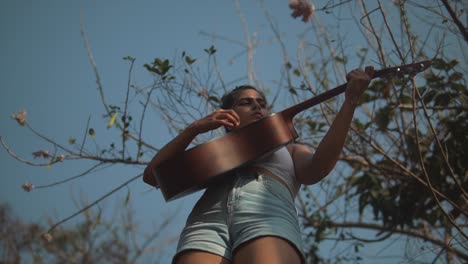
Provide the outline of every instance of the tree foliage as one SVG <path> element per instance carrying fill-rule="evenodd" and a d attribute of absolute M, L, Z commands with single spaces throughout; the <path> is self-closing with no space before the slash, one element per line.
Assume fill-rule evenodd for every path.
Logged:
<path fill-rule="evenodd" d="M 1 263 L 122 263 L 158 262 L 161 257 L 160 248 L 171 242 L 171 238 L 152 246 L 148 246 L 158 238 L 160 230 L 146 237 L 146 244 L 136 241 L 138 230 L 137 225 L 132 216 L 132 211 L 127 203 L 124 211 L 114 219 L 107 219 L 103 217 L 102 210 L 88 210 L 83 213 L 83 219 L 68 227 L 60 227 L 55 230 L 53 238 L 43 234 L 44 227 L 40 224 L 34 223 L 26 223 L 12 214 L 10 208 L 7 204 L 1 204 L 0 209 L 0 233 Z M 163 229 L 169 223 L 165 222 L 159 227 Z M 43 239 L 37 239 L 42 235 Z"/>

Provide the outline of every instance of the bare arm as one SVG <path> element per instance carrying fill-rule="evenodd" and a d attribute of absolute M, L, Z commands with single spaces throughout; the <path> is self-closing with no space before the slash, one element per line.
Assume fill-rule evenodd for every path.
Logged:
<path fill-rule="evenodd" d="M 232 110 L 227 110 L 221 109 L 212 113 L 201 119 L 194 122 L 185 129 L 177 136 L 168 143 L 154 156 L 145 169 L 143 180 L 147 183 L 156 186 L 158 185 L 155 177 L 153 174 L 153 168 L 162 162 L 171 158 L 184 151 L 190 144 L 197 135 L 198 135 L 217 128 L 221 126 L 225 126 L 233 129 L 239 125 L 239 116 Z"/>
<path fill-rule="evenodd" d="M 372 67 L 366 67 L 366 71 L 355 70 L 350 72 L 347 76 L 348 80 L 348 85 L 345 94 L 345 100 L 331 126 L 317 148 L 314 154 L 305 146 L 297 144 L 293 145 L 293 149 L 292 153 L 296 169 L 296 176 L 300 182 L 307 185 L 316 183 L 329 174 L 336 164 L 342 151 L 354 113 L 360 97 L 369 84 L 374 71 Z"/>

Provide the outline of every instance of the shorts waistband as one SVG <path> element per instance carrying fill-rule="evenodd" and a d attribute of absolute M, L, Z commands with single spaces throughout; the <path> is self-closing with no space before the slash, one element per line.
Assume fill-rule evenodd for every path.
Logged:
<path fill-rule="evenodd" d="M 257 179 L 261 176 L 263 175 L 267 177 L 275 180 L 280 183 L 285 187 L 286 187 L 293 200 L 295 199 L 295 197 L 292 192 L 288 186 L 284 181 L 284 180 L 277 176 L 273 174 L 269 171 L 263 168 L 257 167 L 249 167 L 245 169 L 238 172 L 238 175 L 255 177 Z"/>

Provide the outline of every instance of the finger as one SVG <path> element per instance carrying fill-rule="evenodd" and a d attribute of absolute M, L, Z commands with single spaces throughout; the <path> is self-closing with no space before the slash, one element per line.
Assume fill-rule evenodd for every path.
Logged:
<path fill-rule="evenodd" d="M 346 79 L 348 83 L 351 79 L 352 77 L 352 72 L 349 72 L 348 74 L 347 72 Z"/>
<path fill-rule="evenodd" d="M 238 112 L 236 112 L 233 110 L 232 109 L 232 114 L 235 118 L 238 124 L 240 124 L 240 116 L 236 113 Z"/>
<path fill-rule="evenodd" d="M 230 109 L 228 110 L 227 110 L 226 114 L 230 117 L 228 118 L 232 118 L 234 121 L 234 122 L 239 124 L 240 122 L 240 118 L 239 116 L 234 110 Z"/>
<path fill-rule="evenodd" d="M 354 69 L 349 72 L 348 73 L 346 76 L 347 81 L 349 81 L 354 78 L 356 78 L 356 75 L 357 77 L 359 73 L 362 72 L 361 70 L 357 68 L 358 69 Z"/>
<path fill-rule="evenodd" d="M 236 126 L 236 122 L 226 116 L 226 114 L 217 112 L 219 113 L 212 114 L 214 115 L 210 118 L 205 120 L 205 125 L 211 127 L 210 130 L 215 129 L 221 126 L 235 127 Z"/>
<path fill-rule="evenodd" d="M 229 111 L 227 111 L 219 114 L 216 119 L 220 121 L 227 122 L 228 122 L 234 126 L 238 126 L 240 124 L 240 120 L 239 122 L 238 118 L 237 114 L 233 114 Z M 237 119 L 236 117 L 237 115 Z"/>
<path fill-rule="evenodd" d="M 221 124 L 222 125 L 226 127 L 233 128 L 234 128 L 238 126 L 237 123 L 234 123 L 228 120 L 224 119 L 225 120 L 219 120 L 219 121 Z"/>
<path fill-rule="evenodd" d="M 374 77 L 375 71 L 373 66 L 368 66 L 366 67 L 365 68 L 365 73 L 371 77 L 372 79 L 373 75 Z"/>

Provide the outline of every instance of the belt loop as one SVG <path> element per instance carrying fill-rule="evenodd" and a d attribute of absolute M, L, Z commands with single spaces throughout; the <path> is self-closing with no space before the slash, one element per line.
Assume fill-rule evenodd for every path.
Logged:
<path fill-rule="evenodd" d="M 258 182 L 262 182 L 263 180 L 263 175 L 257 171 L 256 173 L 255 171 L 255 177 Z"/>

